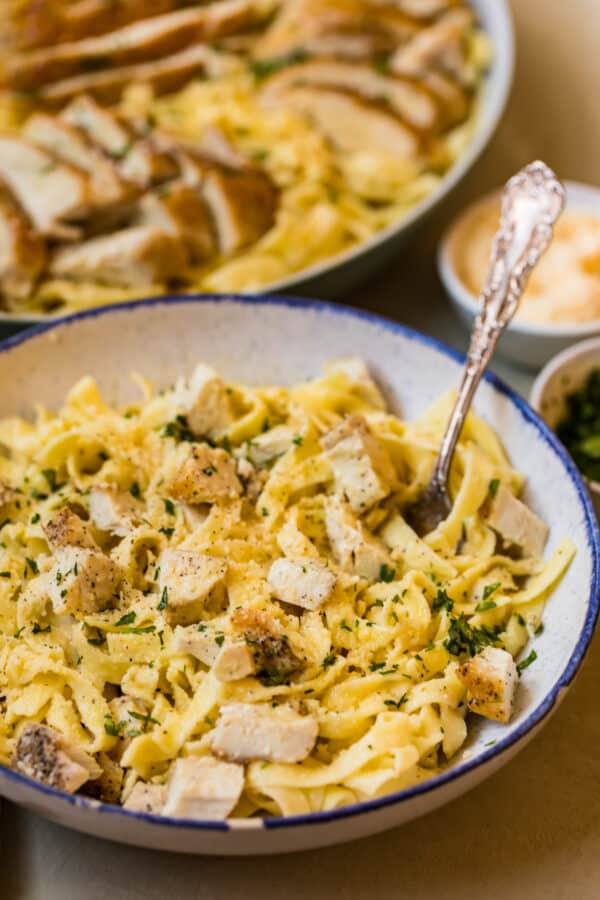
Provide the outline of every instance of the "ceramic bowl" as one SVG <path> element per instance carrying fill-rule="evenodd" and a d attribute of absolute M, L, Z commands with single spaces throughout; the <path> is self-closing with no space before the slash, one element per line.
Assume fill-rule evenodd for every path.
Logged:
<path fill-rule="evenodd" d="M 599 605 L 599 534 L 588 494 L 570 458 L 550 430 L 526 403 L 495 377 L 488 374 L 479 388 L 475 408 L 498 430 L 515 465 L 528 476 L 526 499 L 551 526 L 549 551 L 567 534 L 575 541 L 578 554 L 548 604 L 544 632 L 533 640 L 541 663 L 528 668 L 513 719 L 507 727 L 484 719 L 474 720 L 466 746 L 447 770 L 429 781 L 391 795 L 336 810 L 286 818 L 231 820 L 226 823 L 176 820 L 136 813 L 51 789 L 0 766 L 0 794 L 66 826 L 117 841 L 179 852 L 225 854 L 266 854 L 324 846 L 380 832 L 431 811 L 468 790 L 503 766 L 536 734 L 561 701 L 581 663 L 593 631 Z M 132 403 L 136 392 L 128 376 L 132 370 L 152 378 L 158 387 L 170 385 L 181 371 L 189 371 L 199 359 L 214 365 L 226 378 L 254 384 L 291 383 L 314 376 L 327 359 L 356 353 L 366 359 L 394 408 L 408 420 L 416 417 L 448 387 L 459 382 L 463 357 L 428 337 L 374 315 L 333 304 L 299 299 L 224 297 L 173 297 L 98 309 L 44 325 L 0 343 L 0 416 L 31 414 L 34 403 L 58 408 L 70 386 L 86 372 L 94 376 L 110 402 Z"/>
<path fill-rule="evenodd" d="M 512 320 L 498 343 L 498 353 L 507 359 L 529 369 L 538 369 L 555 355 L 574 343 L 592 335 L 600 334 L 600 320 L 582 324 L 545 325 L 536 323 Z M 438 271 L 443 284 L 462 321 L 469 329 L 478 307 L 478 300 L 464 284 L 456 273 L 455 256 L 461 228 L 467 217 L 478 207 L 488 203 L 500 193 L 496 191 L 485 196 L 469 207 L 450 225 L 440 244 L 438 252 Z M 566 181 L 568 208 L 582 210 L 600 217 L 600 188 L 572 181 Z"/>
<path fill-rule="evenodd" d="M 306 268 L 268 286 L 268 290 L 280 292 L 295 291 L 322 297 L 340 297 L 351 287 L 364 280 L 395 257 L 399 248 L 407 241 L 415 230 L 441 202 L 462 180 L 486 147 L 494 133 L 505 108 L 512 82 L 514 66 L 514 37 L 512 21 L 507 0 L 471 0 L 471 4 L 493 45 L 493 60 L 483 83 L 481 101 L 474 134 L 465 151 L 441 180 L 435 189 L 398 221 L 347 251 Z M 32 313 L 16 315 L 0 312 L 0 335 L 7 335 L 42 321 L 47 321 L 50 316 Z"/>
<path fill-rule="evenodd" d="M 591 371 L 600 367 L 600 336 L 579 343 L 564 351 L 554 358 L 544 367 L 535 381 L 531 390 L 530 401 L 533 407 L 550 427 L 555 429 L 567 411 L 566 400 L 567 396 L 582 387 Z M 596 512 L 600 517 L 600 482 L 586 480 Z"/>

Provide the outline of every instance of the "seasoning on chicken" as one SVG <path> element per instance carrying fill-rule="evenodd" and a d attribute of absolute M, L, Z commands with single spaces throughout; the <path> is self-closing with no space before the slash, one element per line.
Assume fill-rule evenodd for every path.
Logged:
<path fill-rule="evenodd" d="M 277 598 L 286 603 L 310 610 L 318 610 L 332 596 L 336 582 L 336 576 L 322 563 L 310 558 L 280 558 L 272 563 L 268 576 L 268 581 Z"/>
<path fill-rule="evenodd" d="M 43 529 L 51 549 L 56 549 L 67 546 L 75 546 L 95 550 L 99 549 L 87 523 L 71 509 L 65 506 L 50 515 L 43 525 Z"/>
<path fill-rule="evenodd" d="M 100 777 L 102 770 L 93 758 L 81 749 L 73 746 L 64 736 L 54 729 L 38 723 L 29 723 L 21 730 L 17 743 L 12 764 L 16 770 L 49 786 L 73 794 L 86 782 Z"/>
<path fill-rule="evenodd" d="M 470 659 L 457 670 L 457 675 L 467 689 L 467 704 L 469 709 L 485 717 L 505 723 L 509 723 L 512 713 L 515 693 L 518 682 L 518 670 L 511 654 L 504 649 L 493 647 L 488 647 Z"/>
<path fill-rule="evenodd" d="M 354 415 L 347 418 L 338 426 L 323 437 L 321 442 L 330 461 L 334 472 L 336 492 L 347 499 L 354 512 L 362 513 L 387 496 L 395 488 L 397 481 L 396 471 L 389 455 L 373 435 L 363 417 L 358 415 Z"/>
<path fill-rule="evenodd" d="M 165 612 L 170 622 L 180 624 L 187 624 L 198 621 L 208 598 L 215 590 L 222 589 L 227 571 L 227 564 L 223 559 L 191 551 L 167 549 L 160 556 L 160 566 L 159 589 L 165 600 Z"/>
<path fill-rule="evenodd" d="M 78 547 L 65 547 L 55 552 L 55 564 L 47 574 L 39 577 L 47 579 L 47 593 L 56 614 L 71 614 L 78 617 L 88 615 L 114 605 L 123 573 L 116 564 L 103 553 Z"/>
<path fill-rule="evenodd" d="M 206 444 L 187 444 L 180 447 L 175 462 L 177 467 L 169 485 L 169 492 L 175 498 L 191 505 L 206 503 L 215 503 L 233 499 L 241 494 L 242 486 L 236 473 L 235 459 L 222 449 L 211 448 Z"/>

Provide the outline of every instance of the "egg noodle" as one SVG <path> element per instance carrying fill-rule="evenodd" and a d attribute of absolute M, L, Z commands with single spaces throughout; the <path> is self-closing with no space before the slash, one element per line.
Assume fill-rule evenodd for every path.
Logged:
<path fill-rule="evenodd" d="M 574 555 L 573 543 L 564 539 L 546 560 L 505 552 L 486 520 L 486 508 L 499 485 L 518 495 L 525 480 L 510 464 L 493 429 L 470 413 L 459 443 L 451 473 L 452 513 L 435 531 L 421 540 L 401 515 L 429 478 L 453 397 L 445 395 L 416 421 L 407 423 L 388 411 L 375 384 L 353 364 L 329 364 L 323 377 L 292 387 L 251 388 L 237 383 L 224 388 L 231 415 L 225 427 L 213 429 L 208 443 L 192 433 L 184 401 L 187 382 L 160 393 L 138 376 L 144 399 L 123 409 L 107 405 L 93 379 L 87 376 L 72 388 L 58 414 L 39 407 L 34 420 L 8 419 L 0 422 L 0 440 L 8 452 L 0 460 L 0 476 L 6 486 L 0 542 L 0 762 L 10 766 L 21 730 L 29 723 L 42 723 L 94 758 L 113 785 L 99 795 L 125 805 L 137 781 L 167 784 L 176 758 L 211 756 L 222 709 L 241 704 L 318 723 L 318 736 L 305 758 L 291 764 L 262 758 L 244 760 L 242 793 L 231 815 L 289 815 L 329 809 L 377 797 L 431 777 L 455 755 L 467 738 L 466 688 L 457 674 L 461 662 L 492 644 L 518 656 L 540 624 L 547 597 Z M 61 612 L 56 571 L 57 548 L 49 539 L 48 522 L 65 508 L 78 515 L 101 553 L 113 562 L 120 581 L 110 601 L 97 610 L 84 598 Z M 325 434 L 351 420 L 394 468 L 387 495 L 364 508 L 341 484 Z M 209 556 L 220 564 L 224 580 L 181 625 L 159 569 L 165 553 L 174 550 Z M 172 475 L 186 453 L 215 453 L 215 482 L 222 459 L 238 469 L 240 496 L 193 504 Z M 261 658 L 252 675 L 220 680 L 215 665 L 183 650 L 178 632 L 215 642 L 218 652 L 240 638 Z M 272 563 L 281 558 L 314 566 L 334 584 L 313 603 L 287 603 L 273 586 Z M 101 530 L 87 514 L 94 489 L 118 488 L 136 504 L 139 515 L 124 529 Z M 347 557 L 333 544 L 330 517 L 356 539 Z"/>

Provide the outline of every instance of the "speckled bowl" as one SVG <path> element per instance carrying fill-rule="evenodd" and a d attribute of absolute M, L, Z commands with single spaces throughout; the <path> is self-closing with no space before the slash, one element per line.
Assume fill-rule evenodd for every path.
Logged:
<path fill-rule="evenodd" d="M 528 476 L 527 500 L 550 525 L 549 551 L 567 534 L 576 542 L 578 554 L 548 604 L 544 632 L 533 640 L 540 662 L 528 669 L 519 693 L 514 717 L 507 727 L 484 719 L 472 720 L 468 742 L 446 771 L 426 782 L 394 794 L 335 810 L 293 817 L 212 822 L 177 820 L 135 813 L 51 789 L 0 766 L 0 794 L 64 825 L 113 840 L 177 852 L 225 854 L 266 854 L 318 847 L 368 835 L 405 823 L 463 794 L 510 760 L 539 730 L 559 704 L 579 668 L 592 635 L 599 604 L 599 533 L 587 492 L 571 460 L 548 427 L 504 384 L 489 374 L 480 386 L 475 403 L 479 412 L 498 430 L 515 465 Z M 357 353 L 367 361 L 397 411 L 412 420 L 460 377 L 462 357 L 436 341 L 374 315 L 316 301 L 277 298 L 177 297 L 101 309 L 43 326 L 0 343 L 0 415 L 30 414 L 35 403 L 58 407 L 72 383 L 87 372 L 95 376 L 109 401 L 130 402 L 136 397 L 127 373 L 137 370 L 164 387 L 200 359 L 215 365 L 227 378 L 253 383 L 291 383 L 316 375 L 325 359 Z"/>

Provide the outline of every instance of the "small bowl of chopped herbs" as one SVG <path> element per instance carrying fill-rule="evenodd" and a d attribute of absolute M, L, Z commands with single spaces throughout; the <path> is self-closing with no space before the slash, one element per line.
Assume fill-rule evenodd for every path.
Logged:
<path fill-rule="evenodd" d="M 540 373 L 533 386 L 530 398 L 532 406 L 555 432 L 567 449 L 586 481 L 597 513 L 600 518 L 600 336 L 577 344 L 557 355 Z"/>

